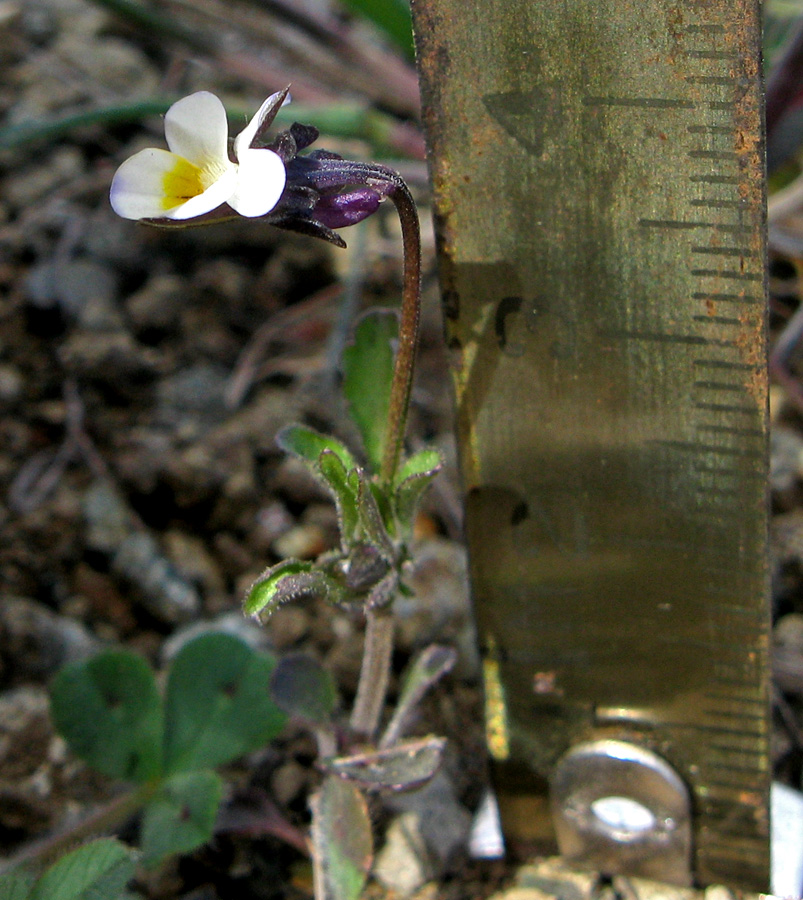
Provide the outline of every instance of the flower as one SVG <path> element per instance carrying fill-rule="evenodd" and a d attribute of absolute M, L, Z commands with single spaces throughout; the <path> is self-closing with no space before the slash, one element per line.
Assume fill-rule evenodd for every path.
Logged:
<path fill-rule="evenodd" d="M 234 162 L 229 158 L 227 121 L 223 103 L 214 95 L 205 91 L 197 92 L 172 104 L 165 116 L 165 134 L 169 150 L 150 148 L 141 151 L 123 163 L 114 176 L 110 191 L 110 202 L 116 214 L 129 219 L 165 219 L 182 220 L 199 217 L 226 203 L 238 214 L 248 217 L 264 216 L 276 207 L 285 188 L 287 177 L 284 161 L 274 150 L 252 146 L 261 131 L 269 125 L 288 93 L 286 89 L 269 97 L 233 143 Z"/>

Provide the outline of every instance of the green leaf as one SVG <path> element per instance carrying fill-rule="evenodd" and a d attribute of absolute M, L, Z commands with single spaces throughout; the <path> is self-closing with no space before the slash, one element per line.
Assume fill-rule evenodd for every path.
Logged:
<path fill-rule="evenodd" d="M 324 765 L 333 773 L 356 782 L 368 788 L 379 788 L 401 790 L 421 785 L 432 777 L 440 766 L 446 742 L 444 738 L 427 737 L 401 743 L 391 747 L 367 753 L 327 760 Z"/>
<path fill-rule="evenodd" d="M 338 455 L 326 449 L 320 455 L 318 461 L 320 472 L 335 498 L 341 535 L 341 543 L 344 551 L 352 544 L 357 535 L 358 519 L 358 513 L 356 493 L 354 489 L 355 477 L 349 477 L 350 473 L 359 472 L 358 468 L 347 470 Z"/>
<path fill-rule="evenodd" d="M 398 321 L 395 313 L 383 310 L 373 310 L 364 316 L 357 325 L 353 344 L 345 349 L 343 356 L 344 382 L 343 386 L 344 394 L 350 406 L 350 414 L 360 432 L 371 469 L 375 473 L 380 472 L 386 435 L 394 360 L 395 356 L 393 346 L 398 337 Z"/>
<path fill-rule="evenodd" d="M 261 621 L 265 622 L 276 609 L 287 602 L 307 597 L 321 598 L 333 603 L 342 602 L 342 590 L 336 582 L 319 569 L 315 569 L 312 562 L 290 559 L 267 569 L 251 588 L 244 604 L 244 612 L 249 615 L 258 615 Z"/>
<path fill-rule="evenodd" d="M 153 674 L 145 659 L 127 650 L 115 649 L 102 652 L 90 659 L 66 666 L 55 678 L 51 688 L 51 710 L 55 727 L 76 754 L 99 771 L 111 777 L 141 783 L 159 776 L 161 772 L 162 705 Z"/>
<path fill-rule="evenodd" d="M 270 683 L 270 694 L 276 704 L 286 713 L 317 724 L 324 724 L 329 722 L 338 702 L 337 689 L 332 675 L 316 660 L 307 654 L 293 653 L 281 658 L 274 669 Z"/>
<path fill-rule="evenodd" d="M 410 5 L 406 0 L 343 0 L 344 4 L 355 13 L 370 20 L 388 36 L 398 48 L 402 50 L 411 61 L 414 57 Z"/>
<path fill-rule="evenodd" d="M 276 439 L 281 448 L 310 464 L 315 475 L 319 474 L 318 464 L 320 455 L 325 451 L 329 451 L 339 458 L 343 466 L 347 471 L 356 468 L 358 464 L 346 446 L 336 439 L 330 436 L 321 434 L 313 429 L 296 424 L 288 426 L 280 431 Z"/>
<path fill-rule="evenodd" d="M 380 749 L 394 745 L 402 733 L 424 695 L 440 678 L 452 669 L 457 659 L 457 652 L 451 647 L 436 645 L 430 645 L 423 650 L 404 674 L 401 692 L 391 720 L 380 742 Z"/>
<path fill-rule="evenodd" d="M 324 781 L 319 792 L 312 799 L 312 834 L 314 850 L 323 874 L 323 897 L 318 900 L 358 900 L 366 881 L 372 863 L 373 849 L 371 824 L 365 800 L 362 794 L 354 785 L 330 774 Z"/>
<path fill-rule="evenodd" d="M 36 883 L 29 900 L 114 900 L 122 893 L 135 871 L 135 863 L 131 850 L 119 841 L 109 838 L 101 838 L 68 853 L 47 870 Z"/>
<path fill-rule="evenodd" d="M 409 536 L 412 531 L 416 510 L 423 494 L 443 465 L 442 455 L 436 450 L 428 449 L 419 452 L 408 458 L 400 468 L 396 477 L 395 504 L 396 515 L 403 534 Z"/>
<path fill-rule="evenodd" d="M 253 650 L 241 639 L 225 633 L 211 633 L 199 637 L 187 643 L 176 656 L 170 670 L 165 699 L 165 771 L 169 773 L 215 767 L 264 746 L 281 732 L 287 718 L 270 699 L 267 688 L 275 663 L 271 657 Z"/>
<path fill-rule="evenodd" d="M 190 852 L 210 840 L 214 832 L 214 826 L 223 791 L 223 781 L 214 771 L 197 771 L 175 775 L 165 781 L 159 792 L 145 810 L 141 827 L 141 844 L 144 866 L 153 868 L 172 855 Z"/>
<path fill-rule="evenodd" d="M 17 869 L 0 874 L 0 897 L 3 900 L 28 900 L 31 890 L 36 879 L 32 872 L 22 869 Z"/>

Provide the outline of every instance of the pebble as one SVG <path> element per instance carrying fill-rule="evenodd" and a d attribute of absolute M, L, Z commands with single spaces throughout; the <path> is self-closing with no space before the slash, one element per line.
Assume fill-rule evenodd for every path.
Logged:
<path fill-rule="evenodd" d="M 309 779 L 309 769 L 302 766 L 294 760 L 290 760 L 276 768 L 272 774 L 270 782 L 274 798 L 281 806 L 287 806 L 295 800 L 307 786 Z"/>
<path fill-rule="evenodd" d="M 213 619 L 195 622 L 180 627 L 163 643 L 160 655 L 162 664 L 167 665 L 187 643 L 200 636 L 211 633 L 225 633 L 239 638 L 254 650 L 261 651 L 269 649 L 270 642 L 266 631 L 253 621 L 243 616 L 241 612 L 235 611 L 223 614 Z"/>
<path fill-rule="evenodd" d="M 803 614 L 799 613 L 788 613 L 779 619 L 775 625 L 773 631 L 773 643 L 777 646 L 781 646 L 790 650 L 794 650 L 803 656 Z"/>
<path fill-rule="evenodd" d="M 49 717 L 49 697 L 44 687 L 26 685 L 11 689 L 0 695 L 0 827 L 13 831 L 38 832 L 49 825 L 56 811 L 50 798 L 49 750 L 54 739 Z"/>
<path fill-rule="evenodd" d="M 157 423 L 170 426 L 183 433 L 185 439 L 206 430 L 221 420 L 226 413 L 225 396 L 228 374 L 222 367 L 207 363 L 198 363 L 183 369 L 160 381 L 157 387 L 157 408 L 154 416 Z"/>
<path fill-rule="evenodd" d="M 433 877 L 422 832 L 422 819 L 420 814 L 415 812 L 406 812 L 393 819 L 387 829 L 384 844 L 376 857 L 372 874 L 384 887 L 395 892 L 403 897 L 409 897 L 424 884 Z"/>
<path fill-rule="evenodd" d="M 114 554 L 111 561 L 112 570 L 136 588 L 142 606 L 158 620 L 168 624 L 177 624 L 197 616 L 201 603 L 197 590 L 178 572 L 176 568 L 161 552 L 155 538 L 147 532 L 134 532 L 125 538 Z"/>
<path fill-rule="evenodd" d="M 182 281 L 178 276 L 169 274 L 153 275 L 140 290 L 130 295 L 125 302 L 126 312 L 136 332 L 151 331 L 167 332 L 174 328 L 178 321 L 186 290 Z"/>
<path fill-rule="evenodd" d="M 320 526 L 313 523 L 294 526 L 275 540 L 272 548 L 274 553 L 282 559 L 291 558 L 306 560 L 315 558 L 330 548 L 326 534 Z"/>
<path fill-rule="evenodd" d="M 88 657 L 99 649 L 100 642 L 80 623 L 57 613 L 31 599 L 5 596 L 0 601 L 0 655 L 6 668 L 5 677 L 17 680 L 28 679 L 41 681 L 50 677 L 66 664 Z"/>
<path fill-rule="evenodd" d="M 66 261 L 50 259 L 38 264 L 32 268 L 25 282 L 24 288 L 27 301 L 37 307 L 46 308 L 56 304 L 66 316 L 91 329 L 118 329 L 122 327 L 121 317 L 114 304 L 117 291 L 117 278 L 113 270 L 105 264 L 85 258 L 77 258 Z"/>
<path fill-rule="evenodd" d="M 796 505 L 800 492 L 801 472 L 803 468 L 803 435 L 792 429 L 779 424 L 772 428 L 770 438 L 770 468 L 769 479 L 773 500 L 784 509 L 789 509 Z"/>
<path fill-rule="evenodd" d="M 430 861 L 436 863 L 438 876 L 450 869 L 467 857 L 469 839 L 473 821 L 471 813 L 457 800 L 451 781 L 443 771 L 439 771 L 428 782 L 418 789 L 393 795 L 387 799 L 386 804 L 393 812 L 413 814 L 419 819 L 419 831 L 427 849 Z"/>
<path fill-rule="evenodd" d="M 291 648 L 308 635 L 311 622 L 309 613 L 301 606 L 290 604 L 277 609 L 267 621 L 266 629 L 270 635 L 272 645 L 278 650 L 282 651 Z"/>
<path fill-rule="evenodd" d="M 419 542 L 413 549 L 413 569 L 406 582 L 413 591 L 413 596 L 398 596 L 393 607 L 397 618 L 397 640 L 399 648 L 412 652 L 434 642 L 446 642 L 454 645 L 459 652 L 454 674 L 462 678 L 478 678 L 481 666 L 476 641 L 476 636 L 469 599 L 466 555 L 464 547 L 456 542 L 441 538 Z"/>
<path fill-rule="evenodd" d="M 5 199 L 12 207 L 22 209 L 30 208 L 52 193 L 60 186 L 70 181 L 78 179 L 84 171 L 85 163 L 82 153 L 76 147 L 60 146 L 44 158 L 40 158 L 31 165 L 16 169 L 13 178 L 6 178 L 3 182 L 3 191 Z M 8 124 L 14 124 L 10 112 Z"/>

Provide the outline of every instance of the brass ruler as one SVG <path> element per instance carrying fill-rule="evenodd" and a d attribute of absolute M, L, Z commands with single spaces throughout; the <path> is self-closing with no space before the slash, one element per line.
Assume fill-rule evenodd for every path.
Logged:
<path fill-rule="evenodd" d="M 491 749 L 497 760 L 499 793 L 538 796 L 567 752 L 585 742 L 610 738 L 654 752 L 670 765 L 690 791 L 692 876 L 698 884 L 721 882 L 750 890 L 768 890 L 768 606 L 766 529 L 767 403 L 763 150 L 761 137 L 759 9 L 752 0 L 413 0 L 448 340 L 452 351 L 474 604 L 487 662 Z"/>

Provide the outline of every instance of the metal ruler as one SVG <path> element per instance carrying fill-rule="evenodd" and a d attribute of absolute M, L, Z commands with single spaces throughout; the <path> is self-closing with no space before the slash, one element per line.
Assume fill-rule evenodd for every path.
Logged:
<path fill-rule="evenodd" d="M 533 799 L 527 812 L 506 822 L 511 832 L 539 810 L 538 798 L 550 782 L 558 794 L 555 818 L 582 832 L 585 801 L 608 823 L 616 854 L 642 827 L 620 810 L 603 809 L 599 799 L 626 799 L 632 774 L 594 769 L 594 753 L 638 769 L 627 748 L 668 766 L 688 793 L 687 870 L 676 880 L 733 885 L 755 891 L 768 890 L 768 632 L 766 520 L 767 414 L 764 198 L 760 105 L 760 29 L 757 3 L 748 0 L 414 0 L 414 17 L 434 194 L 447 335 L 451 347 L 474 603 L 486 660 L 489 737 L 502 801 Z M 670 831 L 683 817 L 659 813 Z M 602 784 L 613 797 L 592 796 Z"/>

